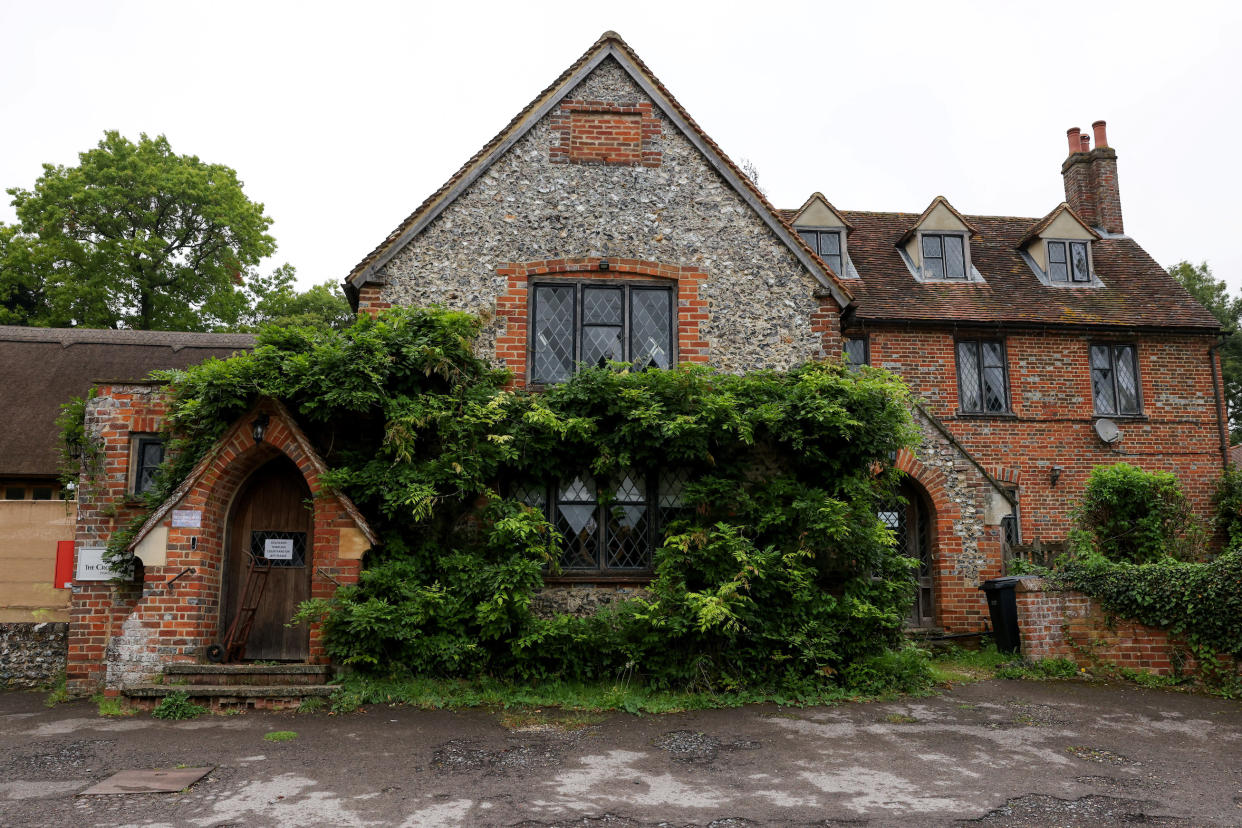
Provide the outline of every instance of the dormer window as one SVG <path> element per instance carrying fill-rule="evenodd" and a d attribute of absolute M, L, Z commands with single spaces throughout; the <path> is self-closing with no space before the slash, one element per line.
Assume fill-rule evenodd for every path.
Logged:
<path fill-rule="evenodd" d="M 799 229 L 799 234 L 807 244 L 832 270 L 836 275 L 843 275 L 842 236 L 842 230 L 805 230 Z"/>
<path fill-rule="evenodd" d="M 967 274 L 965 240 L 962 234 L 921 233 L 922 264 L 924 279 L 943 279 L 966 280 Z"/>
<path fill-rule="evenodd" d="M 1087 241 L 1050 240 L 1046 242 L 1049 280 L 1056 283 L 1066 283 L 1070 282 L 1087 283 L 1091 281 L 1089 261 L 1089 245 Z"/>

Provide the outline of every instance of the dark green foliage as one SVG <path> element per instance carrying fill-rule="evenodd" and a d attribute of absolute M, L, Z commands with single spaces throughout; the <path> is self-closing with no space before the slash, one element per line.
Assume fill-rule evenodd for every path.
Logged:
<path fill-rule="evenodd" d="M 1242 471 L 1231 464 L 1225 470 L 1218 484 L 1214 497 L 1214 504 L 1216 515 L 1216 530 L 1222 535 L 1226 548 L 1232 548 L 1242 542 Z"/>
<path fill-rule="evenodd" d="M 1077 530 L 1070 536 L 1077 553 L 1099 554 L 1109 560 L 1142 563 L 1158 560 L 1170 554 L 1181 556 L 1194 548 L 1198 529 L 1177 478 L 1170 472 L 1141 470 L 1124 462 L 1112 466 L 1096 467 L 1089 475 L 1082 500 L 1076 512 Z"/>
<path fill-rule="evenodd" d="M 1185 638 L 1201 661 L 1211 661 L 1216 653 L 1228 653 L 1236 658 L 1242 656 L 1242 548 L 1234 548 L 1213 561 L 1205 563 L 1187 563 L 1167 559 L 1147 564 L 1113 563 L 1097 558 L 1072 561 L 1052 576 L 1057 582 L 1097 598 L 1110 613 L 1169 631 Z"/>
<path fill-rule="evenodd" d="M 80 154 L 77 167 L 46 165 L 31 189 L 10 188 L 19 227 L 0 229 L 0 321 L 21 324 L 157 330 L 210 330 L 235 325 L 247 306 L 247 296 L 238 288 L 261 259 L 274 253 L 276 243 L 266 232 L 271 223 L 261 205 L 248 200 L 235 171 L 224 165 L 203 163 L 198 157 L 175 154 L 165 136 L 141 136 L 136 143 L 114 131 L 107 132 L 97 146 Z"/>
<path fill-rule="evenodd" d="M 167 695 L 152 709 L 152 717 L 167 720 L 186 720 L 195 718 L 207 712 L 207 708 L 193 703 L 189 699 L 188 694 L 182 690 Z"/>
<path fill-rule="evenodd" d="M 895 554 L 875 507 L 891 498 L 896 475 L 886 459 L 915 438 L 903 385 L 883 371 L 852 372 L 836 363 L 738 377 L 695 368 L 634 373 L 617 366 L 582 373 L 540 395 L 503 391 L 507 377 L 474 357 L 470 346 L 478 323 L 465 315 L 437 310 L 397 310 L 339 331 L 265 328 L 253 353 L 171 374 L 170 424 L 178 437 L 165 481 L 175 481 L 260 394 L 282 399 L 296 415 L 332 468 L 328 481 L 348 494 L 371 520 L 383 542 L 368 555 L 359 585 L 342 588 L 332 600 L 304 604 L 301 618 L 324 617 L 328 648 L 335 659 L 378 674 L 595 681 L 640 673 L 651 686 L 723 691 L 760 686 L 809 693 L 852 676 L 867 686 L 917 684 L 926 678 L 906 656 L 890 663 L 879 657 L 896 644 L 912 597 L 911 562 Z M 685 508 L 654 557 L 655 574 L 648 597 L 619 603 L 590 617 L 535 617 L 529 607 L 549 568 L 555 571 L 555 532 L 541 513 L 506 495 L 515 481 L 550 481 L 585 465 L 604 480 L 624 469 L 682 468 L 690 472 Z"/>

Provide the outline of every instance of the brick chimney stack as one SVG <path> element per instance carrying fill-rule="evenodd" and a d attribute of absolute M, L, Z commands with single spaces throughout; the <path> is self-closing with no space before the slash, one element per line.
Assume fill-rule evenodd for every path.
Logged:
<path fill-rule="evenodd" d="M 1092 138 L 1076 127 L 1067 131 L 1070 154 L 1062 166 L 1066 201 L 1088 224 L 1112 234 L 1122 234 L 1124 230 L 1118 183 L 1116 151 L 1108 146 L 1105 121 L 1101 120 L 1092 124 L 1095 147 L 1091 148 Z"/>

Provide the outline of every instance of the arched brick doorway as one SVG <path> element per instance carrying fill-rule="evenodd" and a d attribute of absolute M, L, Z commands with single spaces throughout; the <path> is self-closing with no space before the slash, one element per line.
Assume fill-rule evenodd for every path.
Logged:
<path fill-rule="evenodd" d="M 311 597 L 311 566 L 313 559 L 313 513 L 308 504 L 313 496 L 300 469 L 282 454 L 256 469 L 241 486 L 228 514 L 219 629 L 226 632 L 242 611 L 243 594 L 253 567 L 267 573 L 254 575 L 254 586 L 266 578 L 261 598 L 256 601 L 253 585 L 248 603 L 255 606 L 253 626 L 244 646 L 246 660 L 305 661 L 310 654 L 308 628 L 303 624 L 287 626 L 298 605 Z"/>
<path fill-rule="evenodd" d="M 915 598 L 906 623 L 915 628 L 930 628 L 936 626 L 935 563 L 935 520 L 934 509 L 927 495 L 915 481 L 907 478 L 899 488 L 899 501 L 878 513 L 882 522 L 896 534 L 896 551 L 917 561 Z"/>

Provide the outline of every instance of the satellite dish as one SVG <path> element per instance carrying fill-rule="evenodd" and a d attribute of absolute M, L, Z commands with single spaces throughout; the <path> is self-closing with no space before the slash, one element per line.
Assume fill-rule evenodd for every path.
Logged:
<path fill-rule="evenodd" d="M 1101 418 L 1095 421 L 1094 428 L 1097 435 L 1104 443 L 1111 444 L 1121 439 L 1122 434 L 1116 423 L 1110 419 L 1106 418 Z"/>

